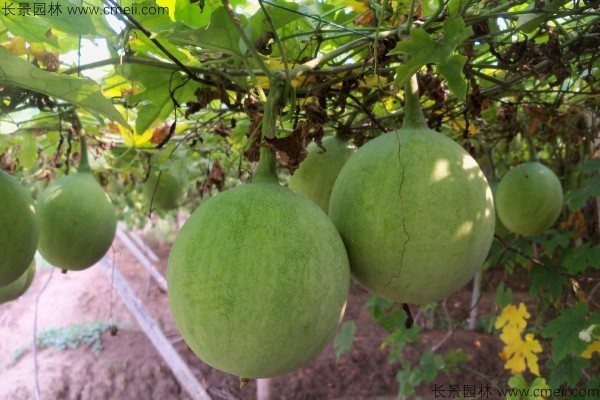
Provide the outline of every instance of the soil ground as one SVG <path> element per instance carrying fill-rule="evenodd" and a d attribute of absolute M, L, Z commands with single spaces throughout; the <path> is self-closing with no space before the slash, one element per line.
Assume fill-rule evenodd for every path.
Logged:
<path fill-rule="evenodd" d="M 96 354 L 87 345 L 58 351 L 51 347 L 37 351 L 37 373 L 41 399 L 109 399 L 113 400 L 184 399 L 188 397 L 116 293 L 112 292 L 109 275 L 98 265 L 84 271 L 63 274 L 56 269 L 39 300 L 37 331 L 102 321 L 115 321 L 121 326 L 116 337 L 105 331 L 101 336 L 102 350 Z M 369 294 L 353 284 L 346 313 L 345 320 L 356 320 L 357 330 L 353 347 L 336 362 L 334 349 L 329 345 L 317 359 L 294 373 L 272 380 L 273 399 L 396 399 L 398 391 L 397 374 L 401 369 L 401 362 L 389 362 L 389 348 L 381 345 L 389 334 L 371 319 L 364 307 Z M 38 266 L 37 274 L 30 290 L 18 300 L 0 306 L 0 399 L 13 400 L 35 399 L 35 367 L 31 347 L 36 300 L 51 273 L 51 268 Z M 442 354 L 460 347 L 469 355 L 464 369 L 440 373 L 433 382 L 424 384 L 418 390 L 423 399 L 442 398 L 433 391 L 434 384 L 447 391 L 454 384 L 462 390 L 464 385 L 487 386 L 487 379 L 500 387 L 505 387 L 508 376 L 498 355 L 502 345 L 496 336 L 466 330 L 471 296 L 469 285 L 447 300 L 446 307 L 454 322 L 464 321 L 437 351 Z M 178 334 L 171 317 L 166 296 L 122 244 L 115 242 L 111 255 L 139 298 L 158 322 L 213 399 L 256 399 L 256 383 L 252 382 L 242 390 L 237 378 L 213 369 L 200 361 L 187 347 Z M 484 276 L 480 314 L 490 313 L 495 295 L 486 291 L 486 287 L 495 288 L 496 284 L 486 284 L 489 280 L 497 282 L 500 277 L 492 273 Z M 424 327 L 420 337 L 426 345 L 433 346 L 444 339 L 448 331 Z M 164 275 L 170 246 L 162 243 L 149 243 L 161 260 L 157 266 Z M 415 361 L 421 355 L 416 348 L 407 348 L 403 360 Z M 13 356 L 19 348 L 24 354 L 14 363 Z M 473 398 L 496 399 L 492 394 Z"/>

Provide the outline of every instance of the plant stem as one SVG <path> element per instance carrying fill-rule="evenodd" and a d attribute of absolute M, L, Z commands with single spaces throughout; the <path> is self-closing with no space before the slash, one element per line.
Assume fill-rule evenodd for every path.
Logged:
<path fill-rule="evenodd" d="M 255 48 L 254 45 L 246 35 L 239 19 L 236 15 L 229 1 L 230 0 L 222 0 L 222 3 L 230 18 L 233 24 L 237 29 L 241 39 L 246 45 L 247 49 L 259 65 L 260 69 L 265 73 L 265 75 L 270 77 L 271 72 L 261 56 Z"/>
<path fill-rule="evenodd" d="M 78 172 L 91 172 L 91 169 L 89 164 L 87 148 L 86 137 L 83 133 L 80 136 L 80 159 L 78 168 Z"/>
<path fill-rule="evenodd" d="M 412 128 L 419 128 L 428 127 L 420 105 L 418 82 L 416 73 L 405 83 L 405 107 L 404 105 L 405 112 L 403 124 L 403 128 L 407 127 Z"/>
<path fill-rule="evenodd" d="M 426 21 L 425 21 L 421 27 L 422 29 L 426 29 L 431 25 L 436 22 L 436 21 L 444 9 L 446 3 L 442 1 L 440 1 L 438 7 L 431 16 L 430 15 Z"/>
<path fill-rule="evenodd" d="M 198 77 L 184 64 L 176 57 L 160 42 L 154 37 L 155 36 L 130 14 L 126 12 L 122 12 L 120 19 L 129 21 L 132 24 L 144 34 L 160 51 L 172 61 L 194 81 L 202 83 L 209 83 L 209 81 Z M 103 3 L 113 7 L 121 8 L 115 0 L 104 0 Z"/>
<path fill-rule="evenodd" d="M 283 72 L 273 73 L 269 80 L 269 92 L 265 106 L 262 122 L 262 138 L 274 138 L 276 129 L 277 117 L 283 105 L 284 93 L 287 81 Z M 251 182 L 265 181 L 263 182 L 277 182 L 276 163 L 276 155 L 274 150 L 270 147 L 263 146 L 260 150 L 260 157 L 257 169 Z"/>
<path fill-rule="evenodd" d="M 410 31 L 413 23 L 414 13 L 414 9 L 416 4 L 416 0 L 411 0 L 410 6 L 409 6 L 407 19 L 406 24 L 402 31 L 403 34 L 409 34 Z"/>
<path fill-rule="evenodd" d="M 531 136 L 527 135 L 526 138 L 530 155 L 530 161 L 533 162 L 538 161 L 538 158 L 536 153 L 535 146 L 533 140 Z"/>
<path fill-rule="evenodd" d="M 290 74 L 293 79 L 303 74 L 316 69 L 325 63 L 345 54 L 351 50 L 368 44 L 373 42 L 375 36 L 368 36 L 348 43 L 326 54 L 324 54 L 305 63 L 291 70 Z M 396 31 L 385 31 L 378 34 L 378 38 L 386 38 L 396 36 Z"/>

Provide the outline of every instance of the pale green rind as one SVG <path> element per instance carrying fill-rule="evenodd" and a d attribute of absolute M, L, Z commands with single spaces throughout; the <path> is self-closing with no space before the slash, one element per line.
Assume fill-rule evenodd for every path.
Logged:
<path fill-rule="evenodd" d="M 561 185 L 559 180 L 551 170 L 538 162 L 529 162 L 518 166 L 510 170 L 503 178 L 498 186 L 496 202 L 500 219 L 510 231 L 526 236 L 532 236 L 540 233 L 551 227 L 556 221 L 561 211 L 563 203 L 563 194 Z"/>
<path fill-rule="evenodd" d="M 34 258 L 38 242 L 39 229 L 33 201 L 29 192 L 14 178 L 0 169 L 0 286 L 5 286 L 18 279 L 27 269 Z"/>
<path fill-rule="evenodd" d="M 54 182 L 40 195 L 37 205 L 37 210 L 40 226 L 40 236 L 38 249 L 43 258 L 51 264 L 62 269 L 71 270 L 82 270 L 93 265 L 103 257 L 111 246 L 116 232 L 117 218 L 112 204 L 108 196 L 94 178 L 90 172 L 79 172 L 75 174 L 63 177 Z"/>
<path fill-rule="evenodd" d="M 495 200 L 495 233 L 495 234 L 501 237 L 503 237 L 509 234 L 510 232 L 503 223 L 500 218 L 498 212 L 498 208 Z M 490 187 L 492 191 L 492 195 L 494 196 L 494 200 L 496 199 L 497 195 L 497 189 L 499 182 L 493 182 L 490 186 Z"/>
<path fill-rule="evenodd" d="M 186 187 L 172 174 L 164 170 L 159 179 L 158 174 L 150 176 L 143 186 L 143 192 L 146 203 L 159 210 L 171 210 L 177 208 L 183 200 L 186 194 Z"/>
<path fill-rule="evenodd" d="M 322 145 L 326 149 L 325 153 L 316 143 L 311 142 L 308 147 L 308 157 L 301 163 L 299 168 L 289 180 L 289 187 L 313 201 L 327 213 L 332 189 L 336 179 L 340 171 L 346 162 L 352 155 L 356 149 L 352 144 L 335 136 L 330 136 L 322 139 Z"/>
<path fill-rule="evenodd" d="M 24 273 L 13 282 L 5 286 L 0 286 L 0 304 L 17 299 L 27 291 L 31 284 L 35 275 L 36 268 L 34 260 Z"/>
<path fill-rule="evenodd" d="M 481 267 L 488 253 L 493 238 L 495 217 L 493 199 L 488 183 L 477 164 L 468 153 L 453 141 L 429 129 L 403 129 L 385 134 L 371 141 L 357 151 L 342 169 L 334 186 L 330 204 L 329 215 L 341 234 L 348 252 L 353 277 L 368 290 L 380 296 L 403 303 L 423 304 L 439 300 L 461 289 Z"/>
<path fill-rule="evenodd" d="M 315 204 L 276 183 L 260 182 L 228 190 L 204 202 L 184 225 L 171 250 L 168 265 L 168 294 L 170 306 L 177 326 L 188 345 L 202 360 L 217 369 L 246 378 L 265 378 L 289 373 L 317 356 L 332 338 L 342 318 L 349 287 L 350 275 L 348 261 L 342 240 L 329 219 Z"/>

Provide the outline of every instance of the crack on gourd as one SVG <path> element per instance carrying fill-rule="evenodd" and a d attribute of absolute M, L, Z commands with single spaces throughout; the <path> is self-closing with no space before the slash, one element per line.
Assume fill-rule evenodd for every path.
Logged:
<path fill-rule="evenodd" d="M 400 276 L 403 268 L 404 256 L 406 250 L 407 244 L 410 240 L 410 236 L 407 229 L 406 222 L 406 209 L 404 205 L 404 199 L 402 191 L 405 179 L 405 167 L 401 159 L 401 144 L 399 136 L 399 132 L 396 132 L 396 137 L 398 145 L 398 150 L 397 155 L 398 159 L 401 169 L 401 178 L 398 193 L 400 201 L 400 205 L 402 209 L 402 228 L 405 235 L 405 239 L 403 243 L 400 258 L 400 265 L 397 273 L 392 275 L 388 281 L 385 286 L 386 288 L 390 285 L 392 281 Z"/>

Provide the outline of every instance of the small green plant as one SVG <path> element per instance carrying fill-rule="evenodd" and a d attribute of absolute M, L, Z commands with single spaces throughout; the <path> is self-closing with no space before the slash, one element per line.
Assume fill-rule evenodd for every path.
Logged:
<path fill-rule="evenodd" d="M 67 349 L 75 349 L 83 345 L 88 345 L 91 351 L 96 355 L 102 351 L 103 347 L 101 339 L 101 334 L 110 329 L 114 324 L 110 322 L 105 322 L 97 321 L 92 323 L 82 324 L 78 324 L 60 328 L 52 328 L 39 332 L 36 336 L 35 342 L 38 348 L 43 349 L 50 347 L 54 347 L 54 351 L 59 351 Z M 13 352 L 12 359 L 13 364 L 17 362 L 32 348 L 30 344 L 17 349 Z M 120 324 L 116 324 L 119 329 Z"/>

